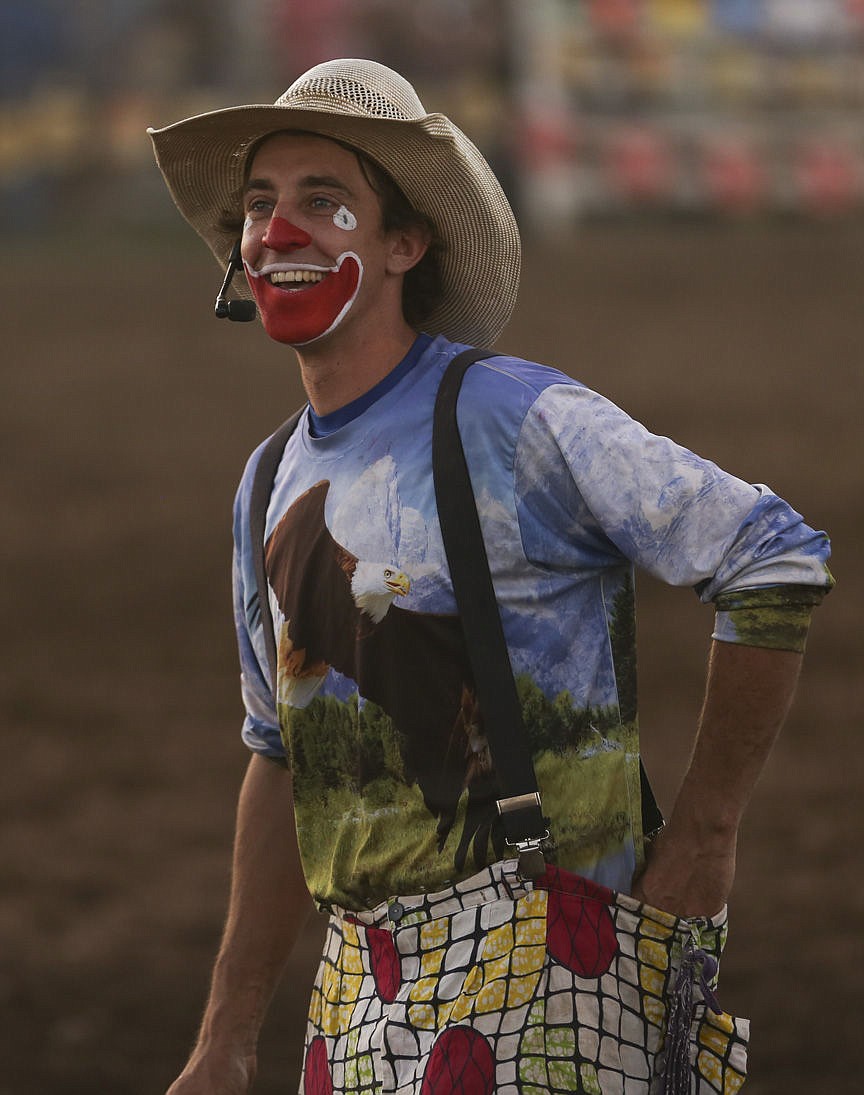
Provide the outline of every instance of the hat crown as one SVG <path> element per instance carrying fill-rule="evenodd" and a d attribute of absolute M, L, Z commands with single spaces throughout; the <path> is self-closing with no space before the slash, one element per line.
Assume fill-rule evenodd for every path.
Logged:
<path fill-rule="evenodd" d="M 336 114 L 408 121 L 421 119 L 427 116 L 423 105 L 410 83 L 393 70 L 379 63 L 362 59 L 342 59 L 319 64 L 301 75 L 273 105 Z"/>

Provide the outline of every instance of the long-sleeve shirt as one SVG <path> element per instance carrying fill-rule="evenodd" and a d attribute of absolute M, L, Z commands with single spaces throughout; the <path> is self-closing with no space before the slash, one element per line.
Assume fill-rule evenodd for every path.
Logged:
<path fill-rule="evenodd" d="M 445 366 L 463 348 L 442 338 L 418 340 L 410 359 L 326 436 L 313 436 L 309 411 L 285 447 L 270 499 L 265 533 L 270 600 L 279 654 L 277 702 L 271 692 L 248 527 L 249 493 L 259 451 L 252 455 L 239 488 L 235 510 L 235 604 L 245 706 L 244 740 L 253 751 L 288 758 L 294 779 L 299 844 L 310 891 L 322 905 L 368 908 L 396 893 L 428 892 L 472 873 L 487 860 L 508 854 L 495 820 L 495 756 L 476 700 L 441 538 L 431 472 L 432 419 L 436 392 Z M 828 540 L 766 486 L 747 484 L 664 437 L 654 435 L 601 395 L 549 367 L 504 356 L 471 366 L 462 385 L 457 417 L 550 834 L 546 858 L 616 889 L 626 889 L 642 854 L 635 667 L 634 568 L 645 570 L 672 585 L 693 587 L 703 602 L 716 604 L 716 638 L 759 643 L 753 610 L 815 603 L 830 586 Z"/>

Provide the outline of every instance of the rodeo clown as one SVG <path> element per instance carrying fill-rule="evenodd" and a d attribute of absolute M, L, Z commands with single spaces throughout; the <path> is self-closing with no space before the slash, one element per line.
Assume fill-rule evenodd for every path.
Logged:
<path fill-rule="evenodd" d="M 520 269 L 520 233 L 500 186 L 479 151 L 447 117 L 427 111 L 406 79 L 376 62 L 342 59 L 306 71 L 274 104 L 219 109 L 151 132 L 160 169 L 181 212 L 212 250 L 226 273 L 216 313 L 236 320 L 259 316 L 268 335 L 295 353 L 309 404 L 250 458 L 236 497 L 234 587 L 249 765 L 240 796 L 229 912 L 198 1042 L 170 1095 L 238 1095 L 252 1090 L 258 1029 L 312 906 L 329 913 L 329 928 L 309 1007 L 301 1092 L 451 1093 L 732 1093 L 745 1081 L 748 1023 L 721 1010 L 716 983 L 741 817 L 791 702 L 812 609 L 831 586 L 828 540 L 767 487 L 747 484 L 644 426 L 563 372 L 492 350 L 515 305 Z M 664 826 L 640 765 L 636 705 L 633 576 L 638 567 L 715 608 L 705 700 L 688 769 Z M 472 520 L 480 548 L 466 546 Z"/>

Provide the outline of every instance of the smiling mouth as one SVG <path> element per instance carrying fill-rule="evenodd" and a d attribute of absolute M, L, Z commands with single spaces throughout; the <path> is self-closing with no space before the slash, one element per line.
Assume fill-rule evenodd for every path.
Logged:
<path fill-rule="evenodd" d="M 327 276 L 325 272 L 306 269 L 302 270 L 291 270 L 275 271 L 266 276 L 270 283 L 282 289 L 295 290 L 310 285 L 319 283 Z"/>

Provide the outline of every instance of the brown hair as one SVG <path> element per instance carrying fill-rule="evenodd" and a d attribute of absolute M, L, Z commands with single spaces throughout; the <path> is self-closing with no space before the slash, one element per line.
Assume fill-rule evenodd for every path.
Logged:
<path fill-rule="evenodd" d="M 431 218 L 411 205 L 401 189 L 389 174 L 366 154 L 346 145 L 356 156 L 362 172 L 373 191 L 378 195 L 382 213 L 382 227 L 386 231 L 419 227 L 426 233 L 429 242 L 423 258 L 404 275 L 402 301 L 403 316 L 410 327 L 419 328 L 441 301 L 443 290 L 441 267 L 444 244 Z"/>

